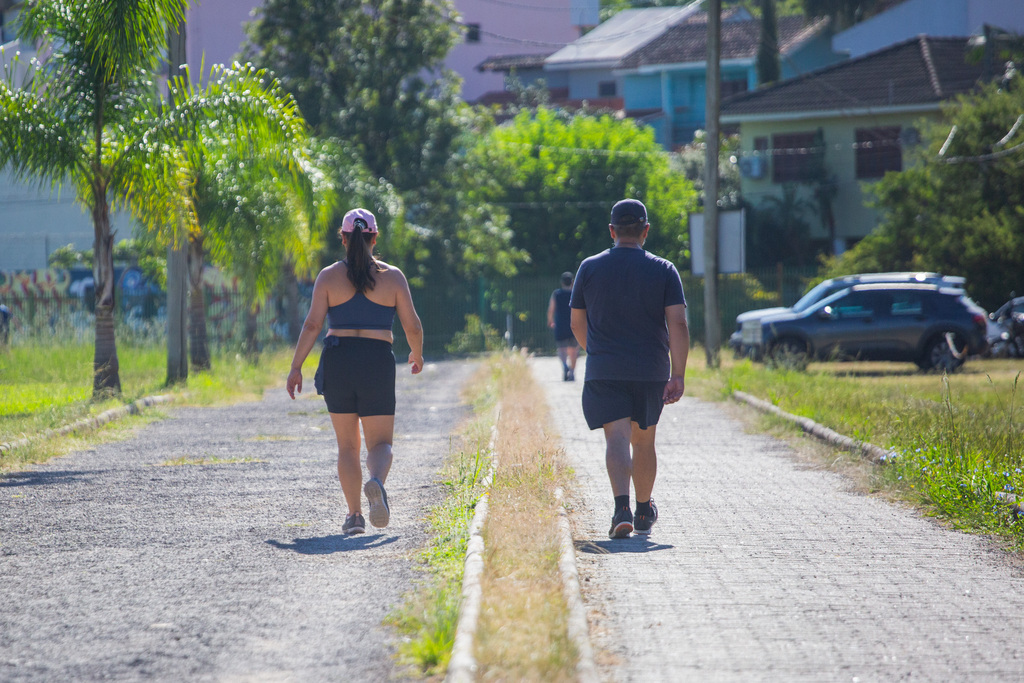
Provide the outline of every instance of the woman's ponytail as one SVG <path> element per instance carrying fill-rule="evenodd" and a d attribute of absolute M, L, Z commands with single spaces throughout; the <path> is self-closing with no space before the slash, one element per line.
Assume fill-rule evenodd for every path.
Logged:
<path fill-rule="evenodd" d="M 354 229 L 346 233 L 348 240 L 346 255 L 347 273 L 349 278 L 359 293 L 363 293 L 367 290 L 371 290 L 376 286 L 373 270 L 378 270 L 371 251 L 372 249 L 366 236 L 374 233 L 363 233 L 361 221 L 356 221 Z"/>

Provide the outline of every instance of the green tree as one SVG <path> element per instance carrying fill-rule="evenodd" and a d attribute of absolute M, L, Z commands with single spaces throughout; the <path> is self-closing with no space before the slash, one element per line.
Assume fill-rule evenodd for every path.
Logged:
<path fill-rule="evenodd" d="M 804 12 L 809 17 L 831 17 L 837 30 L 842 30 L 868 18 L 882 9 L 878 0 L 802 0 Z"/>
<path fill-rule="evenodd" d="M 267 0 L 249 29 L 243 57 L 274 72 L 295 97 L 304 116 L 318 136 L 339 138 L 355 148 L 373 177 L 383 177 L 403 192 L 426 185 L 443 169 L 449 157 L 453 140 L 461 133 L 456 75 L 442 68 L 443 60 L 459 36 L 450 17 L 455 13 L 448 0 Z"/>
<path fill-rule="evenodd" d="M 206 333 L 205 299 L 202 289 L 202 273 L 209 245 L 220 247 L 218 265 L 235 266 L 232 273 L 240 276 L 251 308 L 279 277 L 284 263 L 309 263 L 319 253 L 324 216 L 321 207 L 331 205 L 318 179 L 323 172 L 308 161 L 306 126 L 291 96 L 267 73 L 247 65 L 230 67 L 215 65 L 201 87 L 191 82 L 187 72 L 171 82 L 176 125 L 172 138 L 180 150 L 192 178 L 188 194 L 196 220 L 187 237 L 190 296 L 189 327 L 190 362 L 199 369 L 210 369 L 210 357 Z M 305 239 L 295 237 L 299 232 L 308 233 Z"/>
<path fill-rule="evenodd" d="M 652 131 L 629 120 L 620 120 L 608 114 L 568 113 L 542 107 L 532 112 L 523 110 L 514 119 L 493 129 L 467 155 L 466 163 L 476 181 L 472 194 L 472 200 L 491 205 L 508 214 L 513 246 L 529 255 L 530 263 L 526 270 L 541 273 L 555 273 L 574 268 L 582 259 L 609 246 L 608 228 L 608 211 L 616 200 L 630 196 L 646 202 L 653 228 L 646 248 L 678 263 L 689 263 L 688 215 L 696 205 L 696 194 L 691 183 L 670 167 L 669 155 L 657 144 Z"/>
<path fill-rule="evenodd" d="M 110 213 L 122 206 L 155 230 L 166 215 L 177 212 L 183 206 L 187 179 L 177 156 L 154 131 L 151 114 L 159 104 L 152 77 L 166 39 L 166 26 L 183 18 L 187 0 L 42 0 L 26 5 L 21 14 L 21 36 L 51 46 L 54 52 L 43 67 L 30 69 L 27 83 L 15 83 L 16 68 L 8 72 L 0 87 L 0 165 L 10 168 L 18 178 L 33 182 L 71 183 L 78 201 L 90 211 L 94 228 L 94 264 L 96 328 L 93 389 L 96 394 L 121 391 L 114 325 L 113 233 L 110 222 Z"/>
<path fill-rule="evenodd" d="M 873 186 L 875 204 L 883 213 L 878 227 L 850 251 L 827 264 L 829 274 L 878 270 L 932 270 L 966 277 L 970 293 L 984 306 L 993 308 L 1004 302 L 1011 291 L 1024 292 L 1024 116 L 1024 76 L 1013 75 L 1003 88 L 998 83 L 985 86 L 977 95 L 963 96 L 944 108 L 944 122 L 925 128 L 924 136 L 929 142 L 918 152 L 916 162 L 905 171 L 888 174 Z"/>
<path fill-rule="evenodd" d="M 759 37 L 756 65 L 758 84 L 763 85 L 777 81 L 781 76 L 781 70 L 778 40 L 778 25 L 776 16 L 774 0 L 759 0 L 759 7 L 761 11 L 761 29 Z"/>

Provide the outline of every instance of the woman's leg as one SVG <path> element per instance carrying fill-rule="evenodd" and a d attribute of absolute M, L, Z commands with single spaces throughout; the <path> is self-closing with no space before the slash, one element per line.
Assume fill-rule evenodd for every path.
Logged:
<path fill-rule="evenodd" d="M 339 480 L 348 508 L 348 515 L 361 513 L 362 474 L 359 456 L 360 452 L 360 441 L 359 418 L 355 413 L 329 413 L 336 435 L 338 446 L 338 460 L 337 467 Z"/>
<path fill-rule="evenodd" d="M 394 429 L 394 415 L 380 415 L 361 418 L 363 434 L 367 450 L 367 469 L 370 477 L 378 479 L 382 483 L 386 481 L 392 462 L 392 449 Z"/>

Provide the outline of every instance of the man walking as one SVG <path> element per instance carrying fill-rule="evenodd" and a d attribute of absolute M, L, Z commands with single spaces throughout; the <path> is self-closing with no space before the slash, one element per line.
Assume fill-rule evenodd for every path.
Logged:
<path fill-rule="evenodd" d="M 582 401 L 584 415 L 591 430 L 603 428 L 606 441 L 606 465 L 615 502 L 609 538 L 626 538 L 633 532 L 648 535 L 659 514 L 651 496 L 658 468 L 655 447 L 656 426 L 664 405 L 677 402 L 684 393 L 685 369 L 689 348 L 689 335 L 685 314 L 686 304 L 680 277 L 673 264 L 642 249 L 650 228 L 645 207 L 639 200 L 625 199 L 613 205 L 609 230 L 614 247 L 582 261 L 571 294 L 571 330 L 588 355 Z M 631 510 L 629 491 L 631 478 L 637 502 L 635 516 Z"/>
<path fill-rule="evenodd" d="M 570 326 L 571 316 L 571 311 L 569 303 L 573 282 L 573 274 L 565 271 L 561 276 L 561 287 L 553 292 L 550 298 L 547 314 L 548 325 L 554 332 L 558 356 L 563 366 L 563 381 L 575 381 L 574 373 L 578 355 L 578 345 Z"/>

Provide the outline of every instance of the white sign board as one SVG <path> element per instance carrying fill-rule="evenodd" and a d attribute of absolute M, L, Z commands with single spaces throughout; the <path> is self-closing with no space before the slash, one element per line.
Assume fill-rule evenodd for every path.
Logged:
<path fill-rule="evenodd" d="M 745 272 L 745 214 L 743 210 L 719 212 L 718 257 L 718 274 Z M 704 213 L 695 213 L 690 215 L 689 223 L 691 250 L 692 274 L 696 276 L 704 276 Z"/>

